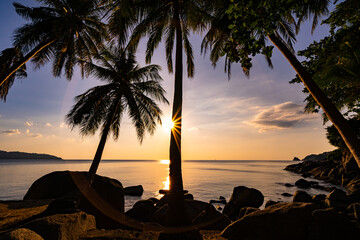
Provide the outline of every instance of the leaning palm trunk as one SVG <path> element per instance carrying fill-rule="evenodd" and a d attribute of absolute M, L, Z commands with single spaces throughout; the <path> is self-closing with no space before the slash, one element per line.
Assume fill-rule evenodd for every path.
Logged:
<path fill-rule="evenodd" d="M 41 43 L 17 62 L 13 65 L 6 71 L 0 75 L 0 86 L 1 86 L 17 71 L 25 64 L 31 59 L 36 56 L 39 52 L 51 44 L 55 42 L 55 39 L 49 39 L 51 40 L 47 40 Z"/>
<path fill-rule="evenodd" d="M 269 38 L 276 47 L 280 50 L 290 63 L 297 73 L 305 86 L 308 90 L 315 100 L 320 106 L 329 119 L 334 125 L 340 134 L 342 138 L 353 155 L 360 169 L 360 141 L 345 119 L 335 106 L 313 80 L 311 76 L 307 71 L 297 59 L 285 45 L 275 34 L 270 34 L 272 35 L 268 35 Z"/>
<path fill-rule="evenodd" d="M 170 149 L 170 164 L 169 168 L 170 174 L 170 187 L 169 210 L 167 223 L 171 226 L 183 226 L 189 223 L 186 210 L 185 209 L 185 203 L 183 191 L 183 185 L 181 167 L 181 139 L 182 117 L 182 87 L 183 83 L 182 75 L 183 71 L 182 44 L 182 33 L 179 16 L 179 9 L 178 2 L 175 0 L 174 9 L 174 13 L 173 20 L 176 27 L 176 39 L 175 74 L 175 84 L 172 115 L 172 119 L 174 122 L 174 127 L 171 132 Z"/>

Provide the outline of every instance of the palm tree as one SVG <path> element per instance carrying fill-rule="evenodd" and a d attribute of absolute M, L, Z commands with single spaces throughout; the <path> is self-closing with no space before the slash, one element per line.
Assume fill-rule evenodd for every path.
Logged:
<path fill-rule="evenodd" d="M 19 49 L 25 55 L 15 61 L 10 67 L 3 69 L 1 66 L 0 79 L 0 87 L 31 59 L 37 68 L 53 59 L 53 72 L 54 76 L 60 76 L 63 68 L 65 70 L 65 74 L 68 79 L 72 78 L 74 66 L 78 63 L 77 59 L 90 60 L 92 53 L 97 51 L 103 40 L 106 37 L 105 24 L 101 22 L 98 15 L 101 8 L 98 8 L 98 0 L 79 0 L 75 1 L 71 0 L 36 0 L 44 4 L 39 7 L 27 7 L 18 3 L 13 4 L 17 13 L 22 17 L 30 22 L 19 28 L 15 31 L 14 38 L 14 46 Z"/>
<path fill-rule="evenodd" d="M 17 61 L 23 57 L 23 56 L 20 49 L 16 47 L 12 47 L 14 48 L 10 48 L 3 50 L 0 54 L 0 72 L 3 72 L 10 68 L 12 64 L 16 63 Z M 27 75 L 26 70 L 26 66 L 24 65 L 18 69 L 14 74 L 10 76 L 6 82 L 2 85 L 0 87 L 0 100 L 6 101 L 6 98 L 9 91 L 14 82 L 16 77 L 21 78 L 26 77 Z"/>
<path fill-rule="evenodd" d="M 168 217 L 167 225 L 171 226 L 181 226 L 188 225 L 189 222 L 185 208 L 185 203 L 183 193 L 183 185 L 181 169 L 181 146 L 182 114 L 183 88 L 183 50 L 185 50 L 187 67 L 187 74 L 190 78 L 194 76 L 193 50 L 189 38 L 190 31 L 200 31 L 204 29 L 206 25 L 207 15 L 205 11 L 205 1 L 187 0 L 180 1 L 176 0 L 152 1 L 146 0 L 132 1 L 140 16 L 140 21 L 133 30 L 130 40 L 130 45 L 136 47 L 143 36 L 148 36 L 145 62 L 150 63 L 154 51 L 164 37 L 167 63 L 169 72 L 173 73 L 173 49 L 175 44 L 175 62 L 174 93 L 172 116 L 174 126 L 171 132 L 170 147 L 170 162 L 169 166 L 170 176 L 170 195 Z"/>
<path fill-rule="evenodd" d="M 299 11 L 299 17 L 297 23 L 291 14 L 282 16 L 282 20 L 276 23 L 277 31 L 275 31 L 266 35 L 266 31 L 262 31 L 252 32 L 251 34 L 261 41 L 262 41 L 264 46 L 266 37 L 280 50 L 295 70 L 303 83 L 309 92 L 320 106 L 329 119 L 337 129 L 360 167 L 360 141 L 343 116 L 335 106 L 318 86 L 307 71 L 297 59 L 292 49 L 291 42 L 295 39 L 295 35 L 293 29 L 298 30 L 300 25 L 303 21 L 313 15 L 313 30 L 321 16 L 327 14 L 329 1 L 327 0 L 319 0 L 315 1 L 300 2 L 302 5 Z M 208 37 L 203 45 L 204 47 L 209 46 L 214 46 L 212 49 L 219 52 L 224 51 L 225 43 L 229 41 L 229 37 L 223 39 L 222 46 L 216 47 L 214 38 Z M 244 62 L 248 64 L 244 69 L 245 73 L 248 74 L 249 69 L 251 66 L 250 59 L 246 56 Z M 226 0 L 219 3 L 226 7 Z M 221 29 L 214 31 L 218 34 Z M 219 25 L 212 25 L 215 27 L 219 27 Z M 235 47 L 242 47 L 240 44 Z M 223 26 L 227 31 L 227 26 Z"/>
<path fill-rule="evenodd" d="M 111 132 L 115 140 L 118 139 L 122 117 L 127 112 L 135 127 L 138 139 L 142 142 L 145 132 L 154 133 L 157 123 L 161 123 L 161 110 L 153 99 L 157 100 L 161 102 L 168 103 L 164 96 L 165 92 L 159 83 L 163 80 L 159 74 L 160 67 L 157 65 L 149 65 L 145 67 L 139 67 L 136 62 L 134 53 L 123 48 L 111 47 L 108 49 L 104 49 L 98 54 L 93 57 L 100 65 L 89 62 L 84 63 L 85 69 L 87 74 L 92 74 L 106 83 L 105 85 L 97 86 L 76 97 L 76 103 L 65 118 L 71 127 L 80 126 L 80 132 L 84 135 L 94 134 L 101 127 L 101 138 L 95 155 L 89 171 L 89 177 L 90 185 L 94 178 L 99 165 L 106 141 Z"/>

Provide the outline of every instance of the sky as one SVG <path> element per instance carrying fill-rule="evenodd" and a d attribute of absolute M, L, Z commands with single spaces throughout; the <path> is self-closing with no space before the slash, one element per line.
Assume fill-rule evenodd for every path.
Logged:
<path fill-rule="evenodd" d="M 288 84 L 295 76 L 295 72 L 278 50 L 274 49 L 272 60 L 274 68 L 270 70 L 263 56 L 256 56 L 253 60 L 253 67 L 248 78 L 243 74 L 239 64 L 233 64 L 230 81 L 224 71 L 224 63 L 221 59 L 214 70 L 208 55 L 204 56 L 200 54 L 202 35 L 192 35 L 191 40 L 194 52 L 195 64 L 195 77 L 189 80 L 184 71 L 184 93 L 182 143 L 182 159 L 190 160 L 291 160 L 295 157 L 304 158 L 307 154 L 320 153 L 334 149 L 326 139 L 324 126 L 320 114 L 308 114 L 303 112 L 305 96 L 302 92 L 303 84 Z M 51 75 L 51 62 L 40 69 L 34 70 L 31 64 L 27 64 L 28 78 L 17 80 L 10 90 L 6 103 L 0 101 L 0 150 L 42 153 L 52 154 L 67 159 L 93 159 L 100 138 L 98 132 L 92 136 L 80 136 L 78 128 L 71 129 L 65 123 L 65 116 L 74 103 L 74 97 L 94 86 L 104 84 L 92 76 L 82 80 L 78 70 L 70 82 L 64 77 L 56 78 Z M 128 118 L 124 118 L 121 124 L 120 136 L 116 142 L 109 137 L 104 150 L 103 159 L 168 159 L 169 152 L 170 130 L 159 125 L 154 135 L 147 134 L 141 145 L 137 140 L 134 128 Z M 11 0 L 1 0 L 0 5 L 0 50 L 11 47 L 13 31 L 26 22 L 14 11 Z M 167 72 L 164 49 L 164 45 L 160 44 L 153 56 L 152 63 L 162 66 L 161 74 L 167 99 L 172 103 L 174 76 Z M 315 40 L 319 40 L 328 33 L 328 27 L 320 24 L 311 36 L 311 25 L 307 22 L 301 29 L 294 46 L 296 51 L 303 49 Z M 145 65 L 144 56 L 146 41 L 142 39 L 137 54 L 137 60 L 141 66 Z M 161 104 L 165 123 L 171 117 L 171 106 Z M 32 0 L 16 0 L 24 5 L 33 6 L 37 3 Z"/>

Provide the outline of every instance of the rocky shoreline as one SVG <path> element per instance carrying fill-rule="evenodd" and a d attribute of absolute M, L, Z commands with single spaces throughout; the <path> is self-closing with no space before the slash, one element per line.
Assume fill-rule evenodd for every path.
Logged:
<path fill-rule="evenodd" d="M 124 205 L 124 195 L 141 196 L 143 190 L 142 186 L 135 186 L 126 188 L 117 180 L 96 175 L 91 189 L 86 183 L 87 172 L 76 172 L 65 171 L 49 173 L 33 183 L 26 194 L 23 201 L 0 201 L 0 240 L 8 239 L 19 240 L 58 240 L 123 239 L 158 239 L 160 232 L 167 231 L 165 218 L 168 208 L 168 191 L 161 190 L 163 197 L 159 199 L 153 198 L 141 200 L 135 203 L 131 209 L 125 212 Z M 332 191 L 326 195 L 322 194 L 311 196 L 305 190 L 310 187 L 323 188 L 319 184 L 303 179 L 287 186 L 296 186 L 299 190 L 294 193 L 292 202 L 283 202 L 267 201 L 264 209 L 259 209 L 264 203 L 264 195 L 256 189 L 243 186 L 234 187 L 233 193 L 228 201 L 220 196 L 218 200 L 212 200 L 208 203 L 196 200 L 191 193 L 184 192 L 187 210 L 193 229 L 199 230 L 203 239 L 260 239 L 309 239 L 347 239 L 360 234 L 360 199 L 356 197 L 359 191 L 355 191 L 359 185 L 351 185 L 358 177 L 348 180 L 346 175 L 341 181 L 346 182 L 348 193 L 336 188 L 325 190 Z M 325 175 L 324 171 L 333 172 L 327 159 L 319 161 L 303 161 L 299 164 L 287 166 L 287 170 L 303 174 L 304 178 L 311 176 L 331 182 L 331 177 Z M 225 204 L 223 211 L 214 207 L 218 203 Z M 337 173 L 343 171 L 338 168 Z"/>

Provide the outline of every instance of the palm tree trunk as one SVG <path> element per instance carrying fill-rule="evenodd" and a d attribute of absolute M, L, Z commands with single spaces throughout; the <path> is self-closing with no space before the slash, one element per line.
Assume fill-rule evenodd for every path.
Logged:
<path fill-rule="evenodd" d="M 349 149 L 353 155 L 360 169 L 360 141 L 343 116 L 335 106 L 317 84 L 313 80 L 311 76 L 307 71 L 281 40 L 274 34 L 270 34 L 268 37 L 276 47 L 280 50 L 290 63 L 297 73 L 305 86 L 316 101 L 321 107 L 329 119 L 334 125 L 340 134 Z"/>
<path fill-rule="evenodd" d="M 18 70 L 27 62 L 31 59 L 42 50 L 46 47 L 53 43 L 57 39 L 51 39 L 53 40 L 48 40 L 41 43 L 16 63 L 11 66 L 8 70 L 1 74 L 0 79 L 0 86 L 2 86 L 8 79 L 11 76 Z"/>
<path fill-rule="evenodd" d="M 89 171 L 88 179 L 89 183 L 89 185 L 90 187 L 95 177 L 99 164 L 100 163 L 103 152 L 108 135 L 112 121 L 109 121 L 104 128 L 102 132 L 101 138 L 97 148 L 97 150 L 91 165 Z"/>
<path fill-rule="evenodd" d="M 171 226 L 183 226 L 189 224 L 185 207 L 185 203 L 183 190 L 183 186 L 181 164 L 181 138 L 182 116 L 182 89 L 183 81 L 182 77 L 183 72 L 182 43 L 182 31 L 179 16 L 179 5 L 178 1 L 174 1 L 174 14 L 173 19 L 176 29 L 176 45 L 175 68 L 175 84 L 173 104 L 172 117 L 175 125 L 171 132 L 170 149 L 170 159 L 169 172 L 170 178 L 170 191 L 169 204 L 168 219 L 167 223 Z"/>

